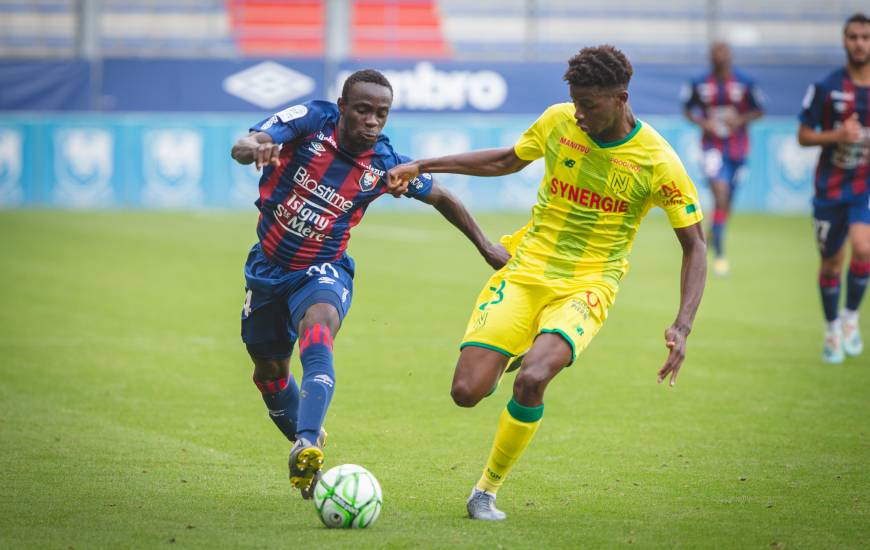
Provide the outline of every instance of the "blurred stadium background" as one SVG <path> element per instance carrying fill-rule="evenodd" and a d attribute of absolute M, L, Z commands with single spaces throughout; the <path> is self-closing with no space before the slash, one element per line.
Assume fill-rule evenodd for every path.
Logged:
<path fill-rule="evenodd" d="M 807 212 L 817 148 L 801 149 L 795 141 L 796 117 L 805 87 L 844 61 L 841 42 L 843 19 L 867 5 L 859 0 L 767 0 L 664 0 L 653 4 L 640 0 L 616 0 L 599 3 L 551 0 L 0 0 L 0 207 L 103 207 L 248 208 L 256 195 L 257 173 L 230 160 L 228 147 L 251 124 L 288 105 L 319 98 L 334 99 L 343 76 L 356 68 L 373 67 L 386 71 L 397 91 L 388 133 L 400 151 L 415 157 L 510 144 L 547 105 L 568 98 L 561 77 L 567 58 L 583 46 L 610 42 L 624 49 L 636 67 L 630 93 L 636 113 L 649 120 L 673 143 L 702 191 L 697 130 L 682 119 L 678 95 L 681 84 L 707 68 L 707 46 L 714 37 L 728 41 L 735 51 L 735 65 L 757 81 L 768 98 L 766 118 L 752 126 L 753 152 L 736 208 L 746 211 Z M 493 185 L 447 175 L 442 180 L 476 210 L 526 210 L 533 200 L 540 167 Z M 414 208 L 413 201 L 382 201 L 387 208 Z"/>

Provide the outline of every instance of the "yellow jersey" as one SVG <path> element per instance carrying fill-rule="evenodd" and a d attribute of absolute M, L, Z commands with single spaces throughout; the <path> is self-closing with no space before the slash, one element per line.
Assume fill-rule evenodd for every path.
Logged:
<path fill-rule="evenodd" d="M 513 148 L 520 159 L 532 161 L 544 156 L 546 167 L 531 218 L 526 226 L 502 241 L 514 256 L 505 269 L 511 278 L 533 282 L 547 281 L 590 285 L 601 290 L 610 303 L 614 301 L 619 282 L 628 270 L 628 257 L 640 222 L 653 206 L 660 206 L 666 213 L 673 228 L 682 228 L 698 223 L 702 218 L 697 192 L 679 158 L 665 139 L 649 125 L 638 120 L 634 129 L 624 138 L 616 142 L 598 143 L 576 125 L 574 104 L 564 103 L 550 106 L 523 135 Z"/>

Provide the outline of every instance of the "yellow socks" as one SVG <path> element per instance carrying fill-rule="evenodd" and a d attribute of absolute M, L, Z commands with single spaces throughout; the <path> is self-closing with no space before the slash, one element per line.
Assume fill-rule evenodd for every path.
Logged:
<path fill-rule="evenodd" d="M 540 424 L 544 408 L 543 404 L 537 407 L 526 407 L 519 404 L 512 398 L 500 417 L 498 427 L 490 454 L 485 468 L 481 477 L 475 486 L 479 489 L 494 493 L 498 491 L 508 473 L 527 447 L 537 429 Z"/>

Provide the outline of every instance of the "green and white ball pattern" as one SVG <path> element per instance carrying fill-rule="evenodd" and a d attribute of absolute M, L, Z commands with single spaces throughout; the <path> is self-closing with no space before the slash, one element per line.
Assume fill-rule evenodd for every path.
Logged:
<path fill-rule="evenodd" d="M 376 478 L 366 469 L 358 465 L 346 464 L 333 467 L 325 473 L 315 488 L 313 501 L 318 514 L 323 523 L 330 528 L 367 528 L 376 521 L 381 511 L 383 499 L 380 486 Z"/>

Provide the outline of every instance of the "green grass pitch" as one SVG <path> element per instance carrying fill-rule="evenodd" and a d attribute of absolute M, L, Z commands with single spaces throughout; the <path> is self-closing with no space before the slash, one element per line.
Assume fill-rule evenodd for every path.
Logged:
<path fill-rule="evenodd" d="M 242 263 L 255 234 L 252 213 L 0 212 L 0 548 L 283 547 L 508 548 L 682 547 L 699 548 L 867 548 L 870 536 L 870 352 L 837 367 L 820 362 L 822 320 L 816 285 L 816 256 L 809 217 L 735 216 L 729 242 L 734 274 L 728 279 L 710 279 L 676 388 L 656 385 L 656 372 L 665 358 L 662 333 L 676 313 L 680 256 L 677 241 L 661 214 L 646 219 L 635 245 L 632 267 L 605 327 L 576 365 L 559 375 L 548 390 L 543 426 L 498 496 L 509 520 L 499 524 L 473 523 L 464 517 L 465 500 L 485 461 L 499 414 L 510 396 L 511 378 L 474 410 L 454 407 L 448 393 L 458 343 L 473 301 L 490 271 L 463 237 L 434 214 L 372 212 L 350 241 L 358 267 L 353 308 L 336 342 L 337 390 L 328 418 L 327 466 L 357 462 L 374 472 L 384 488 L 384 512 L 371 530 L 342 532 L 323 529 L 311 506 L 290 489 L 286 469 L 287 446 L 266 416 L 238 332 L 243 293 Z M 511 231 L 526 221 L 524 215 L 483 215 L 480 220 L 491 236 Z M 870 310 L 865 306 L 864 339 L 870 341 Z"/>

